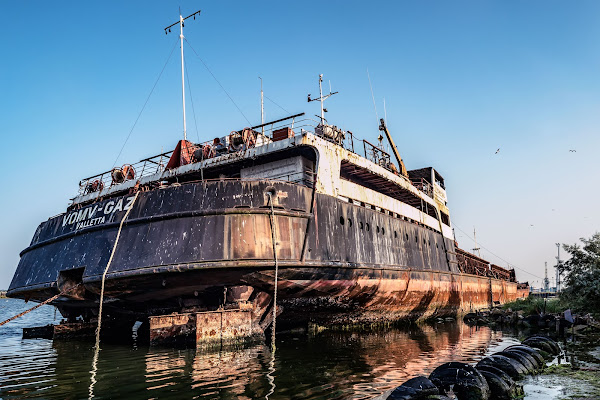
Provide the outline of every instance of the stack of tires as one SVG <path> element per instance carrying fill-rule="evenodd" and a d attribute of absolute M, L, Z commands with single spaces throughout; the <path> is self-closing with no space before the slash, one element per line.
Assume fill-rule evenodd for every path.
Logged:
<path fill-rule="evenodd" d="M 474 366 L 458 362 L 450 362 L 439 366 L 427 377 L 421 376 L 409 380 L 390 393 L 386 400 L 408 400 L 435 399 L 442 400 L 455 398 L 459 400 L 506 400 L 519 398 L 523 397 L 523 388 L 518 382 L 524 375 L 539 373 L 546 365 L 546 361 L 551 360 L 561 352 L 560 348 L 556 342 L 546 336 L 532 336 L 523 341 L 521 345 L 513 345 L 500 352 L 495 353 L 481 360 Z"/>

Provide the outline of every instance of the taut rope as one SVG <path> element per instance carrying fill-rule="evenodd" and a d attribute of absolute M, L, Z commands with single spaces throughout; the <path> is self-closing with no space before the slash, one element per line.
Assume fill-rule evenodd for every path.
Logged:
<path fill-rule="evenodd" d="M 273 195 L 268 191 L 269 200 L 271 208 L 270 221 L 272 238 L 272 242 L 275 268 L 274 283 L 273 310 L 273 320 L 271 340 L 271 359 L 269 363 L 269 371 L 267 374 L 267 378 L 271 387 L 269 391 L 264 398 L 268 400 L 270 395 L 274 393 L 275 389 L 274 376 L 275 368 L 276 332 L 275 334 L 276 327 L 277 305 L 278 275 L 278 260 L 276 250 L 276 229 L 274 217 Z"/>
<path fill-rule="evenodd" d="M 272 242 L 274 258 L 275 271 L 274 280 L 273 314 L 272 339 L 272 351 L 275 352 L 275 330 L 276 326 L 277 304 L 278 278 L 278 259 L 276 249 L 276 227 L 274 219 L 274 214 L 273 197 L 271 193 L 268 193 L 271 207 L 271 212 L 270 219 L 272 238 Z"/>
<path fill-rule="evenodd" d="M 60 293 L 40 303 L 33 307 L 14 316 L 0 323 L 0 327 L 1 326 L 24 315 L 28 314 L 29 312 L 33 311 L 38 308 L 51 302 L 59 297 L 68 293 L 81 285 L 79 284 L 77 285 L 72 287 L 66 291 Z"/>
<path fill-rule="evenodd" d="M 126 212 L 120 223 L 115 242 L 108 262 L 102 276 L 98 320 L 98 324 L 96 330 L 96 340 L 95 342 L 93 362 L 91 374 L 91 382 L 89 390 L 89 399 L 93 399 L 93 388 L 96 382 L 97 365 L 100 347 L 100 336 L 102 316 L 104 292 L 105 288 L 105 281 L 108 270 L 112 262 L 119 240 L 123 225 L 130 213 L 139 195 L 139 190 L 135 195 L 135 196 L 129 208 Z"/>

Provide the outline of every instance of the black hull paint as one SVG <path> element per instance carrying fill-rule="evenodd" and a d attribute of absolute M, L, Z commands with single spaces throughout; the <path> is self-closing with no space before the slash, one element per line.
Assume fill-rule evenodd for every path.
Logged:
<path fill-rule="evenodd" d="M 106 283 L 109 310 L 145 316 L 163 312 L 178 312 L 187 307 L 213 309 L 225 303 L 224 288 L 250 285 L 256 292 L 271 293 L 273 286 L 273 259 L 268 192 L 275 193 L 275 213 L 277 253 L 280 264 L 280 297 L 286 313 L 292 319 L 344 320 L 386 320 L 435 314 L 453 314 L 462 309 L 470 298 L 470 305 L 489 302 L 487 278 L 479 278 L 472 294 L 461 286 L 469 280 L 458 271 L 454 251 L 454 243 L 432 230 L 401 218 L 314 192 L 312 188 L 283 182 L 229 180 L 225 181 L 189 183 L 140 193 L 123 228 Z M 59 283 L 78 275 L 85 286 L 85 294 L 77 298 L 62 297 L 58 303 L 63 313 L 74 314 L 96 308 L 101 279 L 115 241 L 119 224 L 133 195 L 101 201 L 53 218 L 40 225 L 29 247 L 23 253 L 7 296 L 43 300 L 61 290 Z"/>

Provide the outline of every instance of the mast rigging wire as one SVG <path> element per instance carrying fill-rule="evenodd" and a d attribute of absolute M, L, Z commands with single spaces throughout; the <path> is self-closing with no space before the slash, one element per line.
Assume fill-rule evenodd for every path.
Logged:
<path fill-rule="evenodd" d="M 179 38 L 177 38 L 169 55 L 153 86 L 143 105 L 143 106 L 138 115 L 118 154 L 113 165 L 113 169 L 116 166 L 117 162 L 123 151 L 125 146 L 127 143 L 130 137 L 138 122 L 140 117 L 144 110 L 149 100 L 155 89 L 155 88 L 163 73 L 174 51 Z"/>
<path fill-rule="evenodd" d="M 195 111 L 191 86 L 189 75 L 189 68 L 185 70 L 185 71 L 187 78 L 188 88 L 190 93 L 190 97 L 192 108 L 194 121 L 195 125 L 195 129 L 197 136 L 198 143 L 200 142 L 196 117 Z"/>
<path fill-rule="evenodd" d="M 367 74 L 371 92 L 372 98 L 373 103 L 376 115 L 377 122 L 378 126 L 380 122 L 378 115 L 376 105 L 374 98 L 374 95 L 372 86 L 368 69 L 367 67 Z"/>
<path fill-rule="evenodd" d="M 517 269 L 539 279 L 544 279 L 530 272 L 511 263 L 499 256 L 494 253 L 487 248 L 483 246 L 480 242 L 477 242 L 477 245 L 482 248 L 489 252 L 492 255 L 501 260 L 505 262 L 511 266 Z M 457 226 L 455 222 L 451 223 L 460 231 L 467 236 L 470 240 L 474 241 L 474 239 L 467 233 Z"/>
<path fill-rule="evenodd" d="M 216 77 L 207 65 L 186 38 L 184 38 L 194 53 L 198 58 L 213 78 L 225 93 L 240 113 L 250 126 L 252 126 L 252 125 L 240 108 L 218 80 Z"/>
<path fill-rule="evenodd" d="M 291 114 L 291 112 L 290 112 L 271 99 L 268 96 L 264 95 L 265 98 L 270 101 L 285 112 L 289 114 Z"/>

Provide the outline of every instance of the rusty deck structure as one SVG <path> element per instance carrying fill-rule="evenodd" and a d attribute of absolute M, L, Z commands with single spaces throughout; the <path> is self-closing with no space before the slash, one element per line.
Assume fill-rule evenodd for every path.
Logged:
<path fill-rule="evenodd" d="M 459 249 L 451 228 L 444 179 L 433 167 L 407 171 L 396 150 L 396 165 L 382 147 L 357 139 L 353 133 L 297 115 L 237 131 L 202 144 L 181 140 L 174 150 L 82 180 L 79 193 L 65 212 L 39 224 L 30 245 L 23 252 L 7 296 L 42 301 L 60 293 L 66 293 L 53 302 L 68 321 L 93 321 L 96 316 L 102 276 L 125 213 L 129 210 L 106 280 L 106 317 L 120 326 L 130 326 L 136 321 L 150 322 L 150 335 L 160 341 L 166 324 L 171 324 L 170 336 L 211 336 L 201 327 L 221 324 L 227 319 L 239 320 L 242 337 L 258 333 L 270 326 L 275 277 L 274 260 L 278 258 L 278 321 L 294 324 L 308 323 L 331 324 L 370 323 L 453 315 L 516 299 L 518 290 L 513 273 Z M 230 330 L 222 330 L 217 337 L 237 336 Z M 390 137 L 382 120 L 382 129 Z"/>

